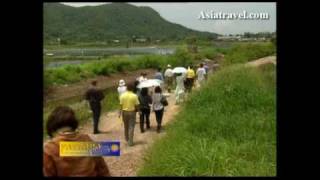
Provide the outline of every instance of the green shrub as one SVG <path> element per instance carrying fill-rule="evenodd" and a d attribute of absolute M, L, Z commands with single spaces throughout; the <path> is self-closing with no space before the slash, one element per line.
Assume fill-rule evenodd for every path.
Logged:
<path fill-rule="evenodd" d="M 228 65 L 238 63 L 243 63 L 270 55 L 271 55 L 275 54 L 276 50 L 275 46 L 273 44 L 269 43 L 258 43 L 260 44 L 254 43 L 250 43 L 246 44 L 237 44 L 233 46 L 229 51 L 228 49 L 225 58 L 224 65 Z"/>
<path fill-rule="evenodd" d="M 200 53 L 202 57 L 203 58 L 214 59 L 217 55 L 217 50 L 214 48 L 206 48 L 202 50 L 201 49 Z"/>

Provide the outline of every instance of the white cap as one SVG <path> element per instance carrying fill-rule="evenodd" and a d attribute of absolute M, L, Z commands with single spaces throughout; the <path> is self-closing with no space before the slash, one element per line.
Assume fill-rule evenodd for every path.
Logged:
<path fill-rule="evenodd" d="M 122 78 L 119 82 L 119 86 L 124 86 L 125 84 L 125 82 Z"/>

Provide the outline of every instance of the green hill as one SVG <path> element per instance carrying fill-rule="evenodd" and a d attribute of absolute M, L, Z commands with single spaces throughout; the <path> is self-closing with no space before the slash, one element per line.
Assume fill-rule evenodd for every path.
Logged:
<path fill-rule="evenodd" d="M 213 33 L 196 31 L 187 28 L 180 25 L 169 22 L 162 18 L 159 13 L 149 7 L 139 7 L 124 3 L 114 3 L 97 6 L 73 7 L 57 3 L 44 3 L 43 9 L 44 19 L 44 43 L 54 41 L 58 38 L 68 41 L 77 42 L 110 41 L 115 39 L 124 40 L 132 40 L 133 36 L 152 40 L 178 40 L 183 39 L 188 36 L 194 35 L 200 38 L 214 38 L 217 34 Z"/>

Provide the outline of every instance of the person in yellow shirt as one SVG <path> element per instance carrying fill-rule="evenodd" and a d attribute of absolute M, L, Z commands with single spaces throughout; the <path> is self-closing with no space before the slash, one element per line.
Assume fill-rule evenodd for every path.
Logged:
<path fill-rule="evenodd" d="M 186 75 L 186 92 L 189 92 L 190 93 L 192 89 L 194 82 L 195 75 L 195 71 L 194 71 L 192 66 L 191 65 L 189 66 L 188 67 Z"/>
<path fill-rule="evenodd" d="M 133 145 L 133 141 L 134 129 L 136 121 L 136 112 L 140 111 L 139 110 L 139 101 L 138 97 L 134 92 L 133 94 L 134 86 L 133 84 L 128 84 L 127 87 L 127 91 L 120 96 L 120 111 L 119 118 L 122 113 L 122 116 L 124 127 L 125 138 L 128 143 L 129 147 Z"/>

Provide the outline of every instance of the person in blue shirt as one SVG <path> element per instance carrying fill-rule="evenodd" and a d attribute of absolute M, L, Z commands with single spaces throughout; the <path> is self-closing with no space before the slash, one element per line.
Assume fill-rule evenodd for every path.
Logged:
<path fill-rule="evenodd" d="M 156 73 L 154 77 L 156 79 L 160 79 L 158 80 L 164 81 L 164 80 L 163 76 L 161 72 L 161 68 L 158 68 Z"/>

